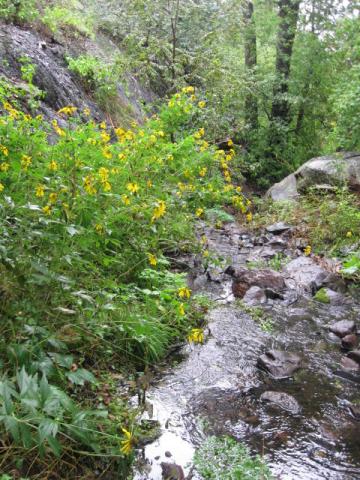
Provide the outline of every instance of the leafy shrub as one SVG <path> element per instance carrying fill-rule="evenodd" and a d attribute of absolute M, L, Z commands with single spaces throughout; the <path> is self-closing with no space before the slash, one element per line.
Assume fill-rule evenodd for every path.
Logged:
<path fill-rule="evenodd" d="M 20 0 L 16 1 L 10 0 L 0 0 L 0 19 L 3 18 L 4 20 L 21 22 L 34 20 L 38 15 L 39 13 L 36 7 L 36 0 Z"/>
<path fill-rule="evenodd" d="M 231 438 L 227 437 L 211 437 L 200 447 L 195 456 L 195 464 L 196 468 L 203 478 L 210 480 L 270 480 L 272 477 L 268 468 L 260 457 L 252 457 L 247 447 Z"/>
<path fill-rule="evenodd" d="M 74 5 L 66 7 L 68 6 L 53 5 L 55 6 L 45 8 L 45 12 L 42 18 L 42 22 L 49 27 L 52 32 L 56 33 L 60 30 L 70 31 L 76 34 L 84 35 L 90 37 L 94 37 L 94 27 L 92 18 L 84 12 L 79 12 Z"/>
<path fill-rule="evenodd" d="M 239 189 L 232 185 L 230 168 L 234 153 L 214 150 L 204 139 L 204 130 L 189 131 L 189 126 L 198 113 L 191 88 L 177 95 L 143 126 L 133 125 L 131 130 L 118 129 L 109 132 L 105 123 L 98 125 L 89 118 L 89 111 L 78 112 L 68 105 L 58 112 L 58 119 L 49 124 L 40 116 L 32 117 L 21 112 L 17 104 L 5 100 L 9 90 L 0 88 L 4 113 L 0 118 L 0 314 L 5 320 L 0 327 L 0 366 L 3 372 L 0 429 L 26 450 L 36 445 L 42 451 L 58 453 L 65 437 L 69 437 L 72 449 L 78 444 L 83 453 L 96 451 L 112 457 L 120 429 L 105 416 L 100 418 L 88 408 L 86 394 L 82 401 L 67 398 L 81 389 L 95 388 L 93 369 L 108 370 L 109 364 L 141 369 L 163 355 L 170 343 L 184 338 L 199 318 L 183 275 L 169 272 L 168 252 L 188 251 L 207 252 L 195 241 L 194 226 L 196 220 L 206 215 L 207 209 L 217 209 L 226 202 L 246 214 L 248 206 Z M 59 418 L 47 409 L 43 391 L 57 404 Z M 81 418 L 83 431 L 75 421 L 77 413 Z M 48 135 L 56 136 L 56 141 L 48 144 Z M 26 68 L 23 74 L 31 76 L 31 70 Z"/>

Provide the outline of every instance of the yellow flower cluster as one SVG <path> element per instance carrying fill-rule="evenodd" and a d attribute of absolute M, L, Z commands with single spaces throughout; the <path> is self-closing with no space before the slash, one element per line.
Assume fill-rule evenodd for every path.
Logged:
<path fill-rule="evenodd" d="M 3 155 L 7 157 L 9 153 L 8 148 L 5 146 L 1 144 L 0 145 L 0 151 Z"/>
<path fill-rule="evenodd" d="M 57 113 L 61 115 L 62 114 L 70 116 L 74 114 L 77 110 L 77 108 L 73 106 L 68 106 L 61 108 Z"/>
<path fill-rule="evenodd" d="M 27 171 L 31 164 L 32 164 L 32 160 L 31 156 L 26 155 L 22 155 L 21 162 L 21 166 L 22 170 Z"/>
<path fill-rule="evenodd" d="M 4 109 L 9 113 L 10 118 L 15 119 L 16 119 L 20 116 L 20 112 L 15 109 L 9 102 L 5 102 L 3 105 Z"/>
<path fill-rule="evenodd" d="M 182 287 L 178 290 L 178 294 L 180 298 L 184 298 L 189 299 L 191 295 L 191 290 L 187 287 Z"/>
<path fill-rule="evenodd" d="M 95 179 L 93 175 L 87 175 L 84 179 L 84 181 L 83 182 L 85 191 L 90 195 L 94 195 L 97 193 L 97 189 L 95 187 Z"/>
<path fill-rule="evenodd" d="M 198 328 L 193 328 L 188 336 L 188 339 L 189 343 L 203 343 L 204 341 L 204 333 L 202 329 Z"/>
<path fill-rule="evenodd" d="M 165 215 L 166 211 L 166 205 L 164 201 L 160 200 L 157 203 L 157 205 L 154 210 L 153 212 L 152 221 L 153 222 L 159 219 Z"/>
<path fill-rule="evenodd" d="M 64 130 L 61 129 L 58 124 L 57 120 L 53 120 L 52 123 L 52 125 L 55 131 L 60 137 L 64 137 L 66 135 Z"/>

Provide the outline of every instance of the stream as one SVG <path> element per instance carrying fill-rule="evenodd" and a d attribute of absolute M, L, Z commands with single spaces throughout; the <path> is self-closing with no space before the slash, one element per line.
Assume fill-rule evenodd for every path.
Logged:
<path fill-rule="evenodd" d="M 222 260 L 222 265 L 202 270 L 194 259 L 185 259 L 192 267 L 189 272 L 189 284 L 194 293 L 203 293 L 210 297 L 215 305 L 208 314 L 204 344 L 187 345 L 162 367 L 147 395 L 147 409 L 142 418 L 160 421 L 161 437 L 144 447 L 139 460 L 135 480 L 188 479 L 202 479 L 192 466 L 192 455 L 208 435 L 229 435 L 264 457 L 275 479 L 288 480 L 356 480 L 360 479 L 360 370 L 356 328 L 360 326 L 360 303 L 356 293 L 350 294 L 345 282 L 336 274 L 333 262 L 305 256 L 293 229 L 283 225 L 276 225 L 256 236 L 235 223 L 228 223 L 220 229 L 203 225 L 200 235 L 206 234 L 209 250 Z M 314 300 L 313 293 L 326 286 L 329 304 Z M 353 343 L 353 351 L 349 354 L 341 345 L 341 337 L 347 334 L 346 339 Z M 246 275 L 251 279 L 242 302 L 235 298 L 243 288 Z M 262 273 L 268 262 L 279 270 Z M 173 465 L 173 473 L 165 474 L 169 466 Z M 285 259 L 282 266 L 277 263 L 277 259 Z M 264 312 L 256 317 L 251 313 L 260 311 Z"/>

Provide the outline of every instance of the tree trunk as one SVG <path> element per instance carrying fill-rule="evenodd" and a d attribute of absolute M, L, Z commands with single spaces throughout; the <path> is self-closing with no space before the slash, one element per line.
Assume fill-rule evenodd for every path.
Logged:
<path fill-rule="evenodd" d="M 258 103 L 256 93 L 252 91 L 253 77 L 254 76 L 257 64 L 257 48 L 256 29 L 254 19 L 254 10 L 253 1 L 245 0 L 244 5 L 244 14 L 243 14 L 245 29 L 245 43 L 244 47 L 245 51 L 245 65 L 249 80 L 249 86 L 245 101 L 245 120 L 251 131 L 257 130 L 258 126 Z"/>
<path fill-rule="evenodd" d="M 272 109 L 272 121 L 282 125 L 288 128 L 290 121 L 290 105 L 287 96 L 289 89 L 289 82 L 291 62 L 292 53 L 296 32 L 299 13 L 300 0 L 279 0 L 279 15 L 280 21 L 277 39 L 276 68 L 277 78 L 273 93 L 274 95 Z"/>

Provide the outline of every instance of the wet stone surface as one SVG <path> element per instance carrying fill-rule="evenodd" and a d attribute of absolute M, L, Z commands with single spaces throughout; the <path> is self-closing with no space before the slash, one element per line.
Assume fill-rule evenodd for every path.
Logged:
<path fill-rule="evenodd" d="M 168 463 L 182 467 L 184 478 L 202 479 L 192 468 L 191 462 L 194 451 L 208 435 L 228 435 L 247 444 L 254 453 L 263 454 L 277 480 L 358 480 L 360 476 L 360 437 L 359 433 L 360 397 L 360 371 L 357 348 L 360 308 L 355 298 L 338 305 L 324 304 L 315 300 L 308 286 L 313 280 L 319 286 L 330 275 L 311 258 L 303 257 L 280 271 L 286 286 L 280 297 L 264 295 L 265 289 L 252 287 L 248 296 L 263 312 L 263 317 L 251 317 L 251 308 L 236 300 L 232 293 L 232 276 L 224 273 L 228 266 L 238 269 L 245 268 L 248 259 L 260 241 L 266 247 L 275 238 L 287 240 L 288 232 L 273 234 L 269 232 L 254 237 L 231 223 L 222 229 L 203 228 L 209 243 L 208 248 L 222 259 L 221 267 L 213 267 L 211 275 L 198 264 L 191 268 L 189 278 L 196 291 L 204 293 L 219 303 L 207 317 L 209 334 L 204 345 L 184 346 L 182 360 L 174 366 L 167 365 L 157 383 L 150 391 L 147 399 L 152 405 L 153 417 L 162 424 L 162 436 L 143 450 L 145 460 L 135 476 L 135 480 L 162 480 L 163 476 L 162 465 Z M 259 359 L 267 353 L 272 352 L 273 361 L 285 364 L 290 359 L 291 370 L 275 379 L 264 366 L 259 368 Z M 341 346 L 344 339 L 356 346 L 347 353 Z M 263 319 L 271 319 L 271 328 L 264 328 Z M 353 369 L 344 368 L 344 360 L 352 363 Z M 165 453 L 170 451 L 173 456 L 169 459 Z M 198 275 L 204 280 L 196 283 Z M 276 292 L 275 285 L 268 287 Z"/>

